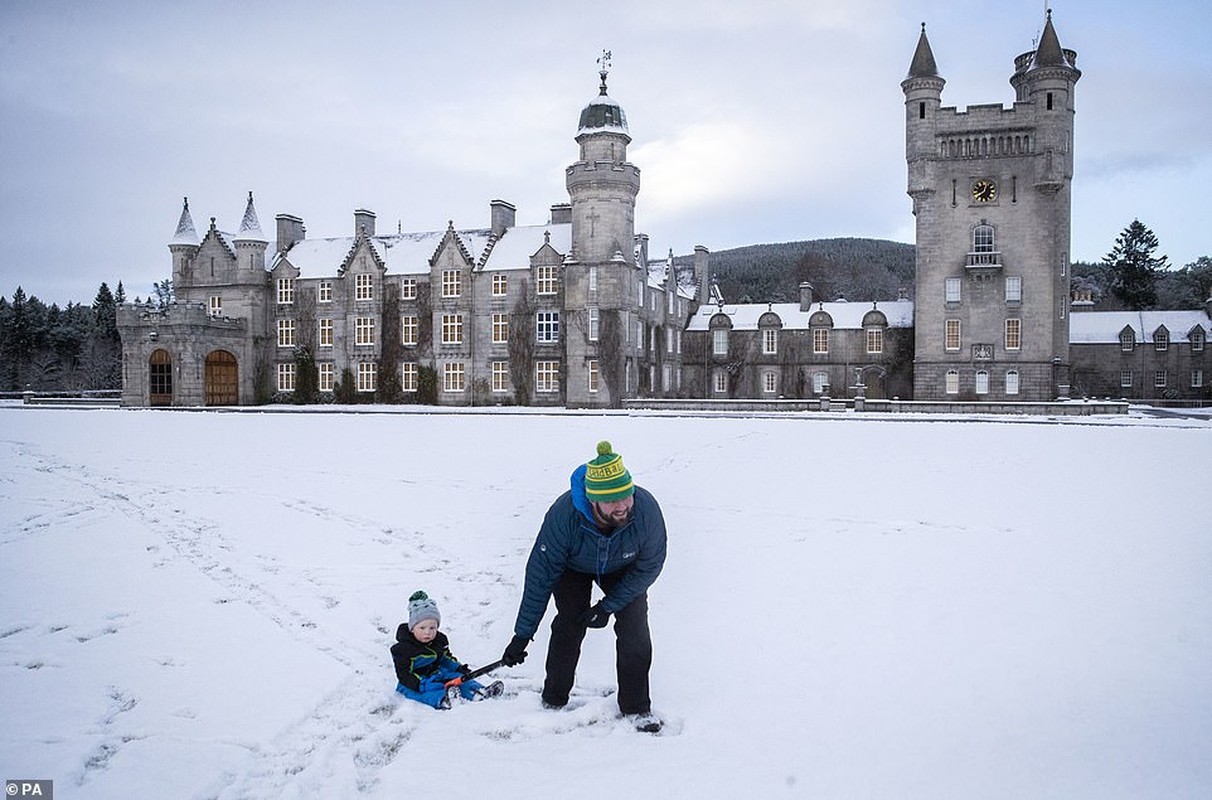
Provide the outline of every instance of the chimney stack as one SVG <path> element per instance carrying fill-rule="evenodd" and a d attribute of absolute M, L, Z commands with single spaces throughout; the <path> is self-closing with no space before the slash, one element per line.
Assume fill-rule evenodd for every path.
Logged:
<path fill-rule="evenodd" d="M 354 235 L 356 236 L 364 231 L 366 236 L 371 237 L 376 236 L 375 225 L 376 215 L 371 211 L 363 209 L 359 209 L 354 211 L 355 220 Z"/>
<path fill-rule="evenodd" d="M 699 290 L 698 302 L 705 305 L 710 301 L 708 268 L 709 262 L 709 251 L 705 246 L 697 245 L 694 249 L 694 273 L 698 282 Z"/>
<path fill-rule="evenodd" d="M 570 203 L 552 204 L 550 211 L 552 225 L 565 224 L 571 224 L 572 218 L 572 207 Z"/>
<path fill-rule="evenodd" d="M 811 283 L 806 281 L 799 284 L 800 296 L 800 312 L 808 312 L 813 302 L 814 288 Z"/>
<path fill-rule="evenodd" d="M 516 226 L 516 207 L 504 200 L 494 200 L 490 202 L 491 214 L 491 230 L 494 236 L 501 236 L 507 229 Z"/>
<path fill-rule="evenodd" d="M 277 252 L 283 252 L 289 249 L 295 242 L 305 239 L 305 229 L 301 218 L 287 214 L 280 214 L 276 216 L 276 224 Z"/>

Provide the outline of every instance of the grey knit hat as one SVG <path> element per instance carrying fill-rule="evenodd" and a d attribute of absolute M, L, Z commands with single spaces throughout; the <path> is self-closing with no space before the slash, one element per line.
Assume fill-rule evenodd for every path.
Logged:
<path fill-rule="evenodd" d="M 413 628 L 420 622 L 427 619 L 433 619 L 440 624 L 440 614 L 436 602 L 430 598 L 424 591 L 416 591 L 409 597 L 409 629 Z"/>

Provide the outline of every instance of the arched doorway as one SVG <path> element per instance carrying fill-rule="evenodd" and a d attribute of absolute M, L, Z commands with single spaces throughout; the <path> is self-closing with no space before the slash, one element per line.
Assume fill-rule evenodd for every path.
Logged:
<path fill-rule="evenodd" d="M 173 398 L 172 357 L 168 351 L 162 348 L 158 348 L 151 353 L 149 360 L 149 406 L 171 406 Z"/>
<path fill-rule="evenodd" d="M 207 355 L 205 363 L 205 402 L 206 406 L 219 405 L 235 405 L 239 403 L 238 390 L 238 369 L 236 357 L 226 350 L 216 350 Z"/>
<path fill-rule="evenodd" d="M 887 399 L 886 372 L 884 369 L 877 367 L 868 367 L 862 370 L 862 380 L 865 385 L 865 397 L 869 399 Z"/>

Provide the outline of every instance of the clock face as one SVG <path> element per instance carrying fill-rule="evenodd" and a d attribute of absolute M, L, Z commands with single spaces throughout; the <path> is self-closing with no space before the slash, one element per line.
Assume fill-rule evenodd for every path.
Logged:
<path fill-rule="evenodd" d="M 997 187 L 995 182 L 990 179 L 977 179 L 972 186 L 972 196 L 974 201 L 984 203 L 990 202 L 996 199 L 997 195 Z"/>

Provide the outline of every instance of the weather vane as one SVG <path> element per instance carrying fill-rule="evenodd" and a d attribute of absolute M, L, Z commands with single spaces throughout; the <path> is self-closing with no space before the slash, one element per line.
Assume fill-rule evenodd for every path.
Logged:
<path fill-rule="evenodd" d="M 603 49 L 601 57 L 597 61 L 603 74 L 604 73 L 609 71 L 611 64 L 611 51 Z"/>

